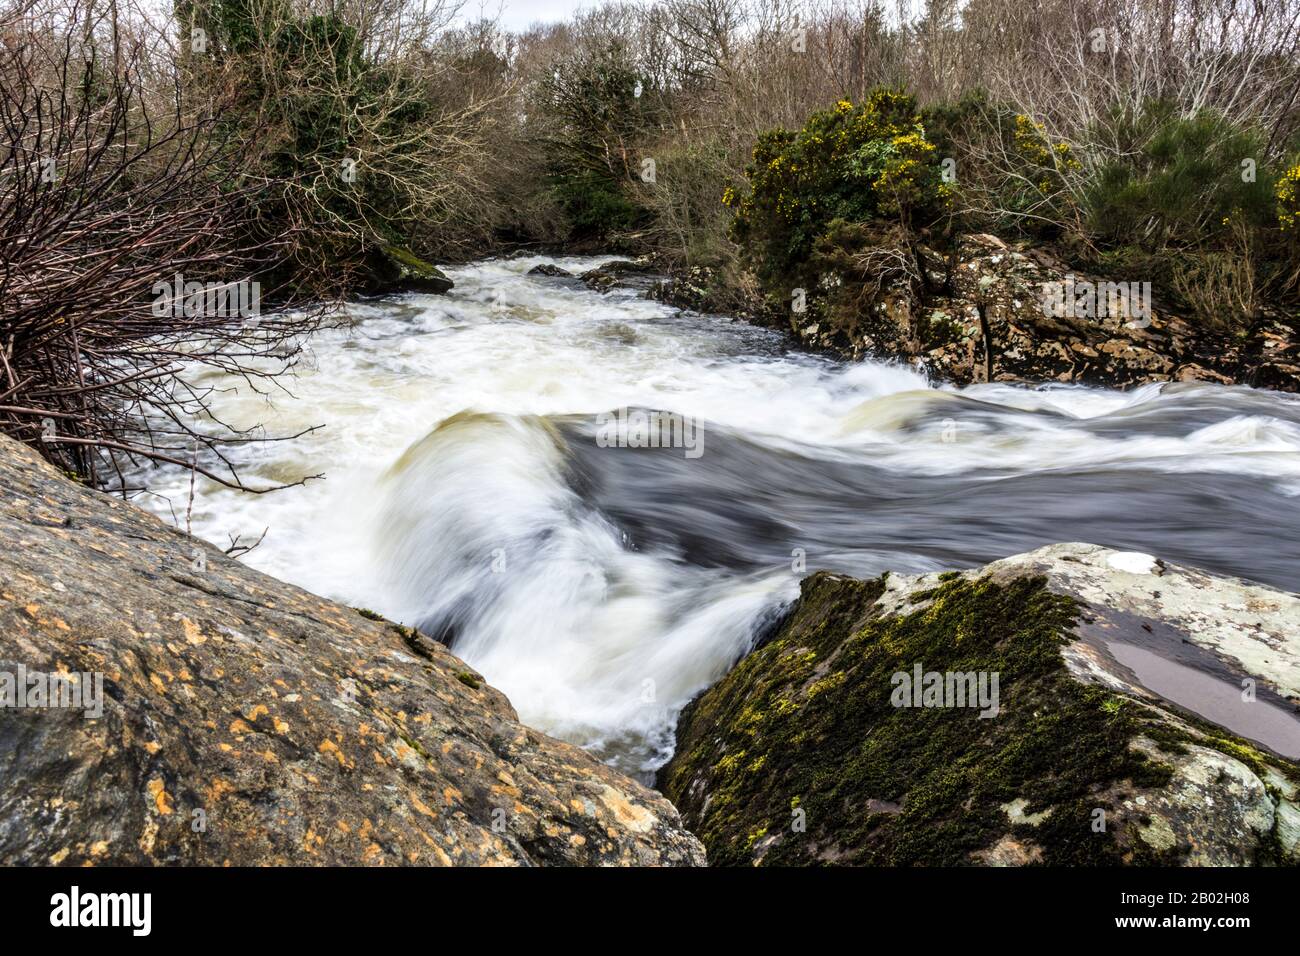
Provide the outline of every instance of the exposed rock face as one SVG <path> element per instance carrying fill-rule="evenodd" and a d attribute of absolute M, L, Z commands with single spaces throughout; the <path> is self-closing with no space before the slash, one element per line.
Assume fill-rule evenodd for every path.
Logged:
<path fill-rule="evenodd" d="M 102 674 L 102 717 L 87 719 L 91 706 L 0 708 L 0 864 L 702 864 L 703 853 L 668 801 L 574 748 L 521 725 L 507 699 L 435 641 L 260 574 L 126 503 L 73 484 L 20 445 L 0 437 L 0 629 L 0 676 L 33 673 Z"/>
<path fill-rule="evenodd" d="M 1041 250 L 1024 244 L 1010 245 L 992 235 L 963 236 L 949 257 L 922 246 L 919 253 L 919 280 L 888 283 L 875 297 L 874 305 L 837 322 L 790 314 L 792 331 L 807 345 L 831 349 L 856 358 L 870 354 L 905 358 L 957 384 L 991 381 L 1060 381 L 1125 387 L 1147 382 L 1196 380 L 1245 384 L 1290 391 L 1300 391 L 1300 346 L 1291 327 L 1276 317 L 1241 338 L 1202 329 L 1188 320 L 1156 308 L 1140 309 L 1140 288 L 1128 307 L 1119 297 L 1112 309 L 1106 278 L 1073 272 Z M 1043 308 L 1044 284 L 1068 287 L 1084 300 L 1089 287 L 1094 293 L 1086 309 L 1077 305 L 1053 315 Z"/>
<path fill-rule="evenodd" d="M 1148 556 L 1077 544 L 1052 546 L 969 571 L 862 582 L 822 572 L 805 580 L 800 598 L 775 636 L 689 707 L 679 723 L 677 754 L 659 778 L 717 864 L 1025 864 L 1030 863 L 1238 865 L 1300 862 L 1300 596 L 1167 564 Z"/>
<path fill-rule="evenodd" d="M 648 291 L 649 297 L 681 309 L 708 314 L 723 314 L 744 319 L 755 324 L 778 328 L 787 332 L 786 321 L 759 295 L 756 278 L 748 274 L 727 272 L 713 267 L 696 265 L 673 271 L 665 278 L 652 285 Z"/>

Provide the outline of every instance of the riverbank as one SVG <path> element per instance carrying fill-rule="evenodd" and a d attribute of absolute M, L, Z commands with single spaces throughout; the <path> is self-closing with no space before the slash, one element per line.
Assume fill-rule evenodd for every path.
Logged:
<path fill-rule="evenodd" d="M 736 285 L 709 268 L 684 269 L 668 276 L 650 293 L 663 302 L 703 312 L 725 311 L 786 332 L 802 347 L 852 360 L 870 357 L 901 360 L 941 381 L 959 386 L 988 382 L 1040 383 L 1055 382 L 1128 389 L 1149 383 L 1197 381 L 1244 385 L 1290 392 L 1300 391 L 1300 339 L 1294 319 L 1271 309 L 1246 328 L 1210 329 L 1148 301 L 1149 315 L 1128 314 L 1122 306 L 1106 314 L 1106 291 L 1114 278 L 1070 269 L 1045 247 L 1026 242 L 1010 243 L 990 234 L 965 236 L 946 254 L 924 245 L 918 248 L 917 281 L 900 282 L 882 292 L 872 307 L 829 320 L 813 320 L 786 301 L 776 308 L 750 285 Z M 1045 289 L 1063 296 L 1067 288 L 1087 309 L 1044 309 Z M 1112 283 L 1126 295 L 1129 283 Z"/>

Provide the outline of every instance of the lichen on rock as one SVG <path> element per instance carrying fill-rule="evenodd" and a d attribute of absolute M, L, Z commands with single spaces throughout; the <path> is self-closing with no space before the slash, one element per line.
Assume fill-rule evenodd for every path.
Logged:
<path fill-rule="evenodd" d="M 859 581 L 823 572 L 805 579 L 798 602 L 775 635 L 687 708 L 679 724 L 677 754 L 661 773 L 660 784 L 704 841 L 713 864 L 1232 864 L 1300 862 L 1294 831 L 1300 770 L 1294 761 L 1251 742 L 1144 687 L 1098 637 L 1098 622 L 1124 627 L 1125 584 L 1109 598 L 1095 584 L 1109 551 L 1085 545 L 1061 545 L 970 572 Z M 998 705 L 994 716 L 970 706 L 897 706 L 895 674 L 997 674 Z M 1252 656 L 1218 633 L 1204 649 L 1229 668 Z M 1253 588 L 1256 614 L 1280 591 L 1225 581 L 1225 598 L 1241 586 Z M 1300 662 L 1300 648 L 1292 636 L 1274 658 Z M 1093 575 L 1085 585 L 1071 588 L 1071 560 Z M 1277 603 L 1272 624 L 1287 619 L 1292 610 Z M 1180 570 L 1168 568 L 1168 584 L 1178 591 Z M 1295 705 L 1283 694 L 1259 706 Z M 1212 589 L 1203 596 L 1203 611 L 1214 601 Z"/>
<path fill-rule="evenodd" d="M 391 865 L 703 864 L 703 852 L 667 800 L 575 748 L 520 724 L 508 700 L 441 645 L 364 609 L 361 613 L 261 574 L 125 502 L 69 482 L 29 450 L 0 437 L 0 629 L 5 634 L 0 672 L 102 674 L 103 712 L 97 719 L 68 707 L 0 707 L 0 862 L 11 864 Z"/>

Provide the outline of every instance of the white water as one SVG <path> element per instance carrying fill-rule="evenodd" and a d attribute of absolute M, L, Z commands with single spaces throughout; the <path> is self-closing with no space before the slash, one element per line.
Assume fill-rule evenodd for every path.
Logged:
<path fill-rule="evenodd" d="M 761 622 L 798 592 L 791 552 L 806 552 L 808 569 L 831 567 L 860 574 L 967 566 L 1055 540 L 1084 540 L 1141 550 L 1294 588 L 1300 563 L 1300 402 L 1290 395 L 1198 385 L 1150 386 L 1127 393 L 1072 387 L 935 389 L 909 368 L 873 362 L 849 365 L 786 351 L 779 335 L 730 320 L 688 315 L 621 291 L 603 297 L 574 283 L 523 274 L 541 261 L 580 271 L 602 261 L 533 257 L 449 270 L 458 285 L 449 297 L 413 295 L 352 306 L 352 327 L 322 332 L 310 342 L 310 360 L 273 406 L 241 384 L 225 381 L 215 407 L 225 421 L 287 434 L 323 422 L 327 427 L 293 442 L 243 446 L 237 450 L 245 481 L 283 481 L 324 471 L 327 480 L 264 496 L 242 495 L 201 480 L 193 507 L 193 530 L 217 544 L 270 531 L 246 562 L 319 593 L 450 638 L 454 650 L 509 696 L 525 722 L 588 747 L 630 769 L 651 769 L 667 757 L 675 714 L 749 648 Z M 705 422 L 704 455 L 596 448 L 594 415 L 627 405 L 697 416 Z M 150 487 L 171 500 L 139 498 L 168 518 L 185 509 L 189 474 L 170 468 L 151 474 Z"/>

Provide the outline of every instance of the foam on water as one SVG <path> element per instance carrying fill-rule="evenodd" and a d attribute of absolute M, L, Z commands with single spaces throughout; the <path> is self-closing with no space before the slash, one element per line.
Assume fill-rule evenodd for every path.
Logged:
<path fill-rule="evenodd" d="M 192 513 L 195 532 L 225 546 L 230 534 L 268 535 L 247 563 L 325 595 L 437 633 L 508 695 L 526 722 L 596 750 L 629 769 L 650 769 L 668 756 L 675 714 L 748 648 L 766 620 L 797 593 L 799 550 L 809 565 L 861 573 L 966 566 L 1052 540 L 1094 540 L 1294 587 L 1300 536 L 1293 498 L 1300 490 L 1300 404 L 1293 396 L 1208 385 L 1145 386 L 1127 393 L 1070 386 L 935 388 L 913 369 L 884 362 L 843 363 L 788 351 L 780 335 L 724 318 L 695 316 L 619 291 L 603 297 L 575 283 L 524 274 L 541 261 L 580 271 L 604 260 L 536 257 L 485 262 L 449 271 L 457 285 L 448 297 L 412 295 L 354 305 L 348 326 L 318 333 L 298 377 L 270 401 L 239 382 L 223 382 L 215 405 L 223 420 L 285 434 L 323 423 L 326 427 L 296 441 L 235 449 L 246 479 L 279 481 L 324 471 L 327 480 L 267 496 L 242 495 L 201 480 Z M 672 450 L 596 449 L 594 415 L 624 406 L 673 411 L 705 422 L 705 455 L 691 462 Z M 149 485 L 183 512 L 189 478 L 178 469 L 152 473 Z M 141 503 L 172 515 L 163 497 L 142 497 Z"/>

